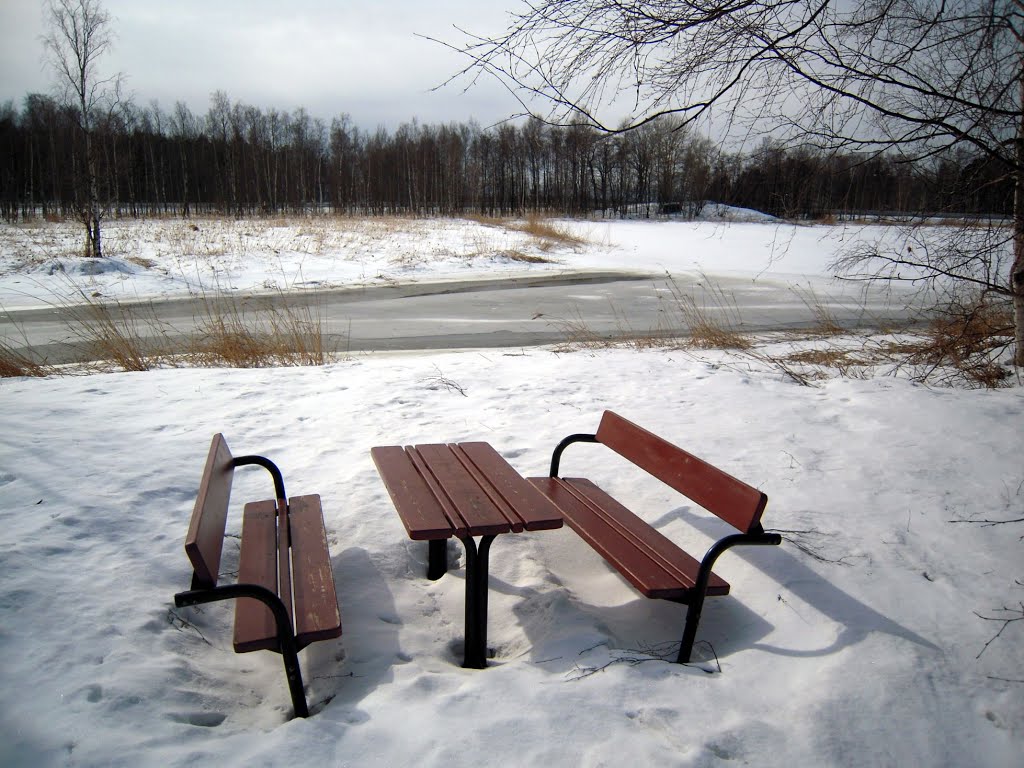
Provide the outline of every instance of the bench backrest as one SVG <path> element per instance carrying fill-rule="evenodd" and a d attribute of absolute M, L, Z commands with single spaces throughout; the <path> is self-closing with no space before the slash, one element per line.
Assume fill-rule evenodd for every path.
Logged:
<path fill-rule="evenodd" d="M 213 436 L 186 539 L 185 550 L 194 569 L 194 587 L 213 587 L 217 583 L 233 475 L 233 457 L 222 434 Z"/>
<path fill-rule="evenodd" d="M 671 487 L 689 498 L 742 532 L 756 531 L 768 497 L 758 490 L 614 413 L 605 410 L 596 436 L 599 441 Z"/>

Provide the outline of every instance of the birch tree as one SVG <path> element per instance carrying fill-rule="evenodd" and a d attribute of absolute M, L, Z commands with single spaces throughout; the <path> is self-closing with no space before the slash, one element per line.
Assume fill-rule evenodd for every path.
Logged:
<path fill-rule="evenodd" d="M 104 214 L 95 127 L 98 110 L 116 100 L 118 76 L 102 78 L 98 68 L 99 59 L 112 47 L 113 37 L 110 17 L 98 0 L 49 0 L 47 7 L 49 29 L 43 40 L 49 62 L 56 74 L 65 105 L 71 108 L 76 118 L 79 137 L 75 198 L 75 209 L 86 229 L 85 256 L 102 257 L 101 223 Z"/>

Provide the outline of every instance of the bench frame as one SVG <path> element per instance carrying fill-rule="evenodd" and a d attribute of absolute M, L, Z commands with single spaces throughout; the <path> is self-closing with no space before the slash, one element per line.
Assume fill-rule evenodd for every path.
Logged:
<path fill-rule="evenodd" d="M 266 649 L 281 653 L 295 715 L 302 718 L 309 715 L 297 652 L 312 642 L 341 636 L 341 623 L 318 495 L 287 498 L 282 474 L 274 462 L 258 454 L 233 457 L 222 434 L 213 437 L 184 547 L 194 570 L 190 589 L 174 596 L 175 606 L 181 607 L 226 600 L 237 600 L 234 649 L 238 652 Z M 276 591 L 263 584 L 243 582 L 218 586 L 220 563 L 234 468 L 251 465 L 261 466 L 271 474 L 275 492 L 275 499 L 245 504 L 245 521 L 251 516 L 275 517 L 276 573 L 270 574 L 276 582 Z M 315 555 L 309 565 L 303 562 L 323 599 L 318 608 L 328 605 L 328 613 L 316 612 L 318 628 L 298 633 L 296 628 L 292 595 L 293 571 L 298 572 L 300 558 L 292 556 L 292 506 L 302 510 L 306 520 L 313 520 L 313 511 L 319 514 L 319 534 L 314 529 Z M 247 632 L 265 630 L 265 616 L 253 615 L 252 605 L 246 606 L 247 599 L 259 601 L 269 610 L 273 620 L 273 637 L 253 640 L 242 638 L 243 614 Z M 242 574 L 243 554 L 240 558 L 240 578 Z M 243 523 L 243 546 L 247 540 Z M 296 593 L 295 604 L 303 599 Z M 269 548 L 270 541 L 260 542 Z"/>
<path fill-rule="evenodd" d="M 643 579 L 623 569 L 609 552 L 617 543 L 588 530 L 563 509 L 566 522 L 646 596 L 680 603 L 688 606 L 677 662 L 686 664 L 690 660 L 704 601 L 708 595 L 727 595 L 730 587 L 711 571 L 719 557 L 735 546 L 780 545 L 782 538 L 778 533 L 766 533 L 759 522 L 767 502 L 767 495 L 610 411 L 604 411 L 597 434 L 573 434 L 563 439 L 554 449 L 548 478 L 530 479 L 558 505 L 554 495 L 571 492 L 575 503 L 581 503 L 616 531 L 611 535 L 634 540 L 664 539 L 660 546 L 671 548 L 679 558 L 672 565 L 686 572 L 692 583 L 680 583 L 672 589 L 653 590 Z M 574 443 L 598 443 L 603 444 L 736 528 L 738 533 L 725 536 L 710 547 L 693 573 L 694 560 L 639 518 L 584 478 L 559 478 L 562 453 Z M 617 507 L 614 513 L 620 522 L 628 516 L 629 530 L 614 521 L 593 497 L 599 494 Z M 580 492 L 581 488 L 592 489 L 590 499 Z M 659 553 L 653 559 L 666 557 Z"/>

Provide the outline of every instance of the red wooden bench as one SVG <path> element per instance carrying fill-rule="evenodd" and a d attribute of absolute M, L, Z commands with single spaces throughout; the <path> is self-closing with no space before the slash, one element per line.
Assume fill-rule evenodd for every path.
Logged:
<path fill-rule="evenodd" d="M 286 497 L 282 474 L 274 463 L 261 456 L 233 457 L 222 434 L 213 437 L 185 542 L 185 550 L 194 570 L 191 589 L 174 595 L 177 607 L 231 599 L 236 599 L 233 648 L 238 653 L 266 649 L 281 653 L 296 716 L 308 716 L 297 652 L 313 642 L 339 637 L 342 631 L 319 495 Z M 244 504 L 237 584 L 217 585 L 234 469 L 246 465 L 260 465 L 270 472 L 275 486 L 275 498 Z"/>
<path fill-rule="evenodd" d="M 729 584 L 711 571 L 716 561 L 726 550 L 739 545 L 780 545 L 781 535 L 764 532 L 760 522 L 768 498 L 763 493 L 616 414 L 606 410 L 596 434 L 573 434 L 561 441 L 553 453 L 549 477 L 529 480 L 560 508 L 567 523 L 646 597 L 675 601 L 689 606 L 677 662 L 689 662 L 705 597 L 728 595 Z M 560 478 L 558 469 L 563 451 L 570 445 L 578 442 L 601 443 L 724 520 L 739 532 L 721 539 L 698 561 L 586 478 Z"/>

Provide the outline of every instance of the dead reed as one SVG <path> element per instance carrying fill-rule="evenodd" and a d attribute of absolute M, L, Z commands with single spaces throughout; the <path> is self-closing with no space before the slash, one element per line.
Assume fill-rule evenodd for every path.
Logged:
<path fill-rule="evenodd" d="M 0 378 L 27 377 L 44 377 L 51 374 L 51 368 L 20 349 L 12 346 L 5 341 L 0 341 Z"/>

